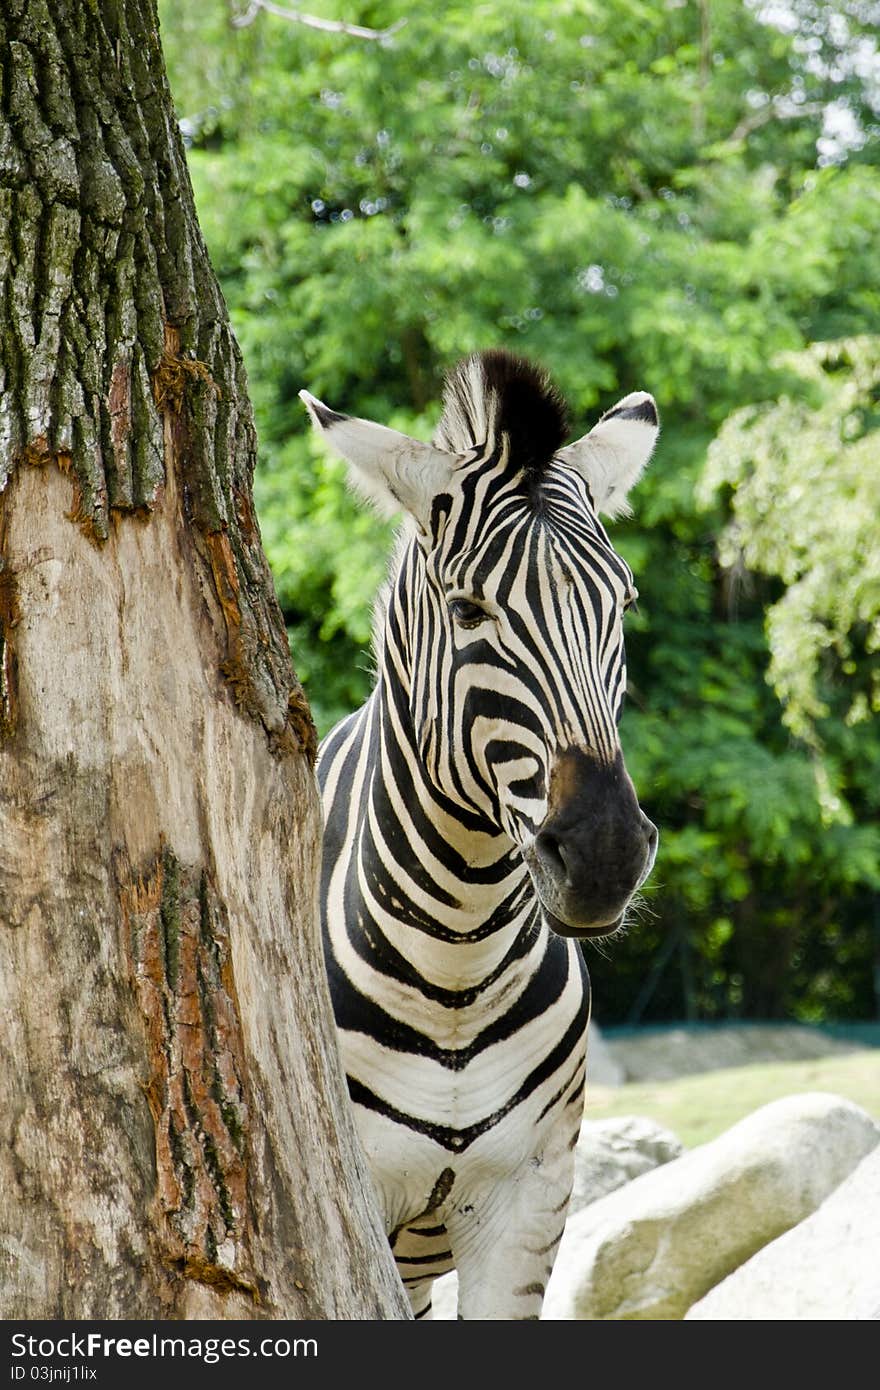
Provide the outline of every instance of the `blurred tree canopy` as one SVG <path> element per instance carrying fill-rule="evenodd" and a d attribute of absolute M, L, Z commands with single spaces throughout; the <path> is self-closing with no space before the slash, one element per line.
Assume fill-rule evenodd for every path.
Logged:
<path fill-rule="evenodd" d="M 826 656 L 835 657 L 851 691 L 846 723 L 861 723 L 880 709 L 880 515 L 880 336 L 819 343 L 780 359 L 813 387 L 812 399 L 784 394 L 773 402 L 741 408 L 728 418 L 710 447 L 699 495 L 709 503 L 722 485 L 731 484 L 732 519 L 721 535 L 720 557 L 730 569 L 742 562 L 752 570 L 780 578 L 785 586 L 784 595 L 767 610 L 767 629 L 771 655 L 769 677 L 784 706 L 783 721 L 806 742 L 817 746 L 816 723 L 831 712 L 820 690 Z"/>
<path fill-rule="evenodd" d="M 262 533 L 290 628 L 295 661 L 322 731 L 369 692 L 372 599 L 383 578 L 392 531 L 349 497 L 342 467 L 321 454 L 296 394 L 303 385 L 334 406 L 429 438 L 444 372 L 463 353 L 502 343 L 545 363 L 566 395 L 579 433 L 622 393 L 644 387 L 658 398 L 664 427 L 656 457 L 634 497 L 635 517 L 613 531 L 642 594 L 628 637 L 630 699 L 621 738 L 646 810 L 661 827 L 661 851 L 642 917 L 625 941 L 591 957 L 599 1021 L 668 1017 L 869 1017 L 875 1009 L 872 974 L 880 924 L 880 741 L 867 670 L 876 636 L 877 584 L 856 561 L 855 532 L 870 548 L 876 486 L 876 353 L 866 338 L 830 357 L 814 345 L 880 329 L 879 5 L 873 0 L 509 0 L 473 5 L 315 0 L 314 13 L 380 29 L 406 22 L 382 42 L 323 32 L 267 14 L 212 0 L 162 6 L 164 41 L 205 233 L 248 364 L 262 445 L 257 494 Z"/>

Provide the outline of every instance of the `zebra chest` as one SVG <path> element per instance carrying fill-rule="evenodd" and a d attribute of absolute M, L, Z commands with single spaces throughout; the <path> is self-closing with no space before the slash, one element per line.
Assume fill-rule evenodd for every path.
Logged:
<path fill-rule="evenodd" d="M 456 1198 L 491 1186 L 522 1167 L 543 1163 L 550 1150 L 566 1154 L 572 1126 L 567 1115 L 560 1126 L 560 1099 L 582 1085 L 588 1011 L 585 981 L 577 955 L 555 937 L 483 991 L 462 992 L 459 1007 L 388 975 L 334 976 L 334 998 L 342 1052 L 359 1131 L 392 1227 L 421 1212 L 443 1172 L 454 1172 Z"/>
<path fill-rule="evenodd" d="M 487 1015 L 464 1009 L 459 1019 L 447 1011 L 423 1009 L 415 1027 L 413 1017 L 385 1011 L 373 1002 L 370 1028 L 346 1027 L 344 1010 L 340 1019 L 340 1042 L 348 1080 L 369 1089 L 388 1109 L 457 1131 L 466 1131 L 479 1117 L 496 1113 L 518 1091 L 552 1051 L 559 1031 L 551 1018 L 539 1016 L 522 1021 L 519 1027 L 504 1013 Z"/>
<path fill-rule="evenodd" d="M 433 1213 L 445 1222 L 453 1211 L 481 1210 L 515 1188 L 526 1173 L 530 1182 L 540 1178 L 567 1198 L 570 1182 L 571 1140 L 579 1125 L 581 1105 L 576 1104 L 583 1079 L 585 1029 L 576 1029 L 574 1041 L 561 1062 L 541 1048 L 520 1049 L 510 1044 L 483 1049 L 455 1068 L 425 1053 L 398 1054 L 393 1048 L 370 1046 L 362 1036 L 340 1035 L 357 1128 L 374 1178 L 389 1232 Z"/>

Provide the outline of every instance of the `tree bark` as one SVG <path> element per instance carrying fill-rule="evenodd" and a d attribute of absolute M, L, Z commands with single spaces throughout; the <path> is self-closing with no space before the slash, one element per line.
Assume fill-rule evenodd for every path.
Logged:
<path fill-rule="evenodd" d="M 0 17 L 0 1029 L 4 1100 L 0 1122 L 0 1318 L 377 1318 L 409 1316 L 347 1109 L 314 912 L 321 816 L 313 778 L 314 728 L 294 673 L 252 506 L 255 437 L 243 366 L 199 230 L 161 56 L 154 0 L 5 0 Z"/>

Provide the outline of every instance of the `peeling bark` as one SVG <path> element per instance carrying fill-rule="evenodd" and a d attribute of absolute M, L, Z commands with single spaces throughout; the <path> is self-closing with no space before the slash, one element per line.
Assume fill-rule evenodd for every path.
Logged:
<path fill-rule="evenodd" d="M 0 1144 L 0 1318 L 226 1317 L 356 1318 L 408 1316 L 347 1109 L 318 938 L 314 906 L 321 819 L 312 771 L 315 737 L 307 703 L 294 673 L 252 506 L 255 437 L 243 366 L 200 235 L 164 72 L 153 0 L 5 0 L 0 19 L 0 1057 L 5 1082 Z"/>
<path fill-rule="evenodd" d="M 149 1075 L 146 1091 L 155 1127 L 158 1196 L 162 1219 L 156 1221 L 165 1262 L 205 1282 L 261 1296 L 246 1253 L 250 1240 L 246 1179 L 250 1113 L 246 1098 L 244 1054 L 224 907 L 205 871 L 188 873 L 167 848 L 144 878 L 135 877 L 127 867 L 117 865 L 124 925 L 128 936 L 131 972 L 146 1029 Z"/>

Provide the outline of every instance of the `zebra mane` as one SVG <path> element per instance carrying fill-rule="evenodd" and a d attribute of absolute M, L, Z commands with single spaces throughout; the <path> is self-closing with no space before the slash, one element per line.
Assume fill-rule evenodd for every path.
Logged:
<path fill-rule="evenodd" d="M 444 408 L 435 436 L 435 445 L 454 453 L 462 453 L 489 441 L 500 444 L 502 434 L 508 435 L 511 468 L 535 476 L 545 468 L 567 439 L 569 430 L 567 404 L 542 367 L 504 350 L 491 350 L 472 355 L 458 364 L 447 376 L 444 391 Z"/>

